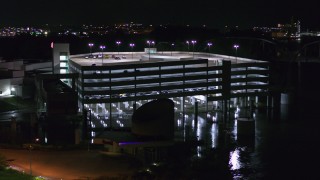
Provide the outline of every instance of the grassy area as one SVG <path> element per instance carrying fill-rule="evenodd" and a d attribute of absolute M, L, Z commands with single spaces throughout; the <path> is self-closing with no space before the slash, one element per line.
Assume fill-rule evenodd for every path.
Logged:
<path fill-rule="evenodd" d="M 6 102 L 1 99 L 0 100 L 0 112 L 12 111 L 13 110 L 17 109 L 17 107 L 11 104 Z"/>
<path fill-rule="evenodd" d="M 36 179 L 36 178 L 24 173 L 19 172 L 15 170 L 7 168 L 8 169 L 0 170 L 0 179 L 13 180 L 31 180 Z"/>
<path fill-rule="evenodd" d="M 13 110 L 22 109 L 26 108 L 35 107 L 35 102 L 31 99 L 23 99 L 19 97 L 9 97 L 7 98 L 1 98 L 0 101 L 0 112 L 4 112 Z"/>
<path fill-rule="evenodd" d="M 31 176 L 31 175 L 14 170 L 10 168 L 8 168 L 8 162 L 7 162 L 5 157 L 0 154 L 0 179 L 9 180 L 40 180 L 41 178 Z"/>

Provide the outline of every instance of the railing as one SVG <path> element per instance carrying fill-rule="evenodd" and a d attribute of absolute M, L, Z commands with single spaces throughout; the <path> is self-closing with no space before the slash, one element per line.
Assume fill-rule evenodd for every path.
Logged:
<path fill-rule="evenodd" d="M 119 64 L 112 66 L 83 66 L 80 73 L 82 80 L 77 80 L 77 86 L 80 93 L 80 99 L 84 104 L 105 103 L 131 101 L 162 98 L 178 97 L 200 95 L 207 96 L 208 101 L 220 100 L 226 97 L 220 95 L 229 92 L 229 98 L 248 96 L 264 96 L 268 94 L 269 84 L 269 64 L 265 62 L 261 62 L 234 64 L 227 67 L 232 68 L 226 71 L 226 63 L 216 66 L 210 66 L 207 59 L 185 60 L 165 62 L 151 62 L 145 63 L 135 62 L 123 64 Z M 223 87 L 225 77 L 229 77 L 230 81 L 230 87 Z"/>

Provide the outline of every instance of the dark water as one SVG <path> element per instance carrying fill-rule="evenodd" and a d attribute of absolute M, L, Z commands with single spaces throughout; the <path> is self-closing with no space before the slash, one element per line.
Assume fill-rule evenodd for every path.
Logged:
<path fill-rule="evenodd" d="M 305 119 L 301 120 L 289 119 L 287 115 L 282 115 L 280 119 L 268 115 L 267 110 L 255 110 L 255 135 L 250 138 L 240 138 L 237 134 L 237 121 L 232 119 L 223 124 L 221 117 L 216 123 L 209 123 L 205 120 L 199 117 L 198 127 L 193 126 L 192 132 L 194 137 L 205 142 L 204 144 L 195 148 L 192 159 L 196 159 L 195 164 L 196 164 L 207 171 L 197 169 L 191 179 L 210 179 L 216 177 L 220 179 L 319 179 L 320 175 L 318 170 L 320 157 L 319 152 L 320 134 L 318 122 Z M 186 122 L 192 125 L 192 119 L 191 122 Z"/>

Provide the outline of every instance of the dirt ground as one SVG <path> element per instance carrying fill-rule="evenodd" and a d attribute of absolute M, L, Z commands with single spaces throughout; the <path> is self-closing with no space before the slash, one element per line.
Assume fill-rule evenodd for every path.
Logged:
<path fill-rule="evenodd" d="M 68 151 L 49 151 L 31 150 L 33 151 L 24 150 L 0 149 L 0 154 L 4 155 L 9 160 L 9 164 L 18 168 L 26 173 L 30 173 L 30 156 L 31 158 L 31 167 L 33 175 L 47 177 L 51 180 L 61 179 L 65 180 L 95 179 L 99 178 L 104 179 L 130 179 L 131 176 L 140 166 L 139 162 L 131 157 L 106 154 L 99 151 L 70 150 Z"/>

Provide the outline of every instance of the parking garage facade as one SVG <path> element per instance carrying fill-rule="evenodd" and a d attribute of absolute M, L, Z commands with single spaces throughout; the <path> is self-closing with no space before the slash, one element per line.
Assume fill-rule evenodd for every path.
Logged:
<path fill-rule="evenodd" d="M 184 58 L 172 60 L 167 60 L 131 61 L 111 63 L 102 63 L 98 65 L 93 63 L 85 64 L 81 63 L 81 58 L 77 57 L 69 59 L 69 73 L 79 73 L 79 77 L 75 83 L 78 94 L 80 111 L 85 109 L 90 111 L 91 128 L 130 128 L 131 124 L 130 120 L 134 111 L 145 103 L 154 99 L 165 98 L 169 98 L 173 100 L 175 104 L 176 120 L 177 118 L 176 126 L 184 126 L 187 111 L 191 110 L 196 103 L 198 109 L 209 113 L 214 109 L 220 109 L 224 112 L 224 116 L 230 116 L 230 109 L 234 109 L 238 106 L 249 106 L 253 104 L 258 105 L 268 103 L 269 73 L 269 63 L 266 62 L 248 61 L 236 64 L 232 64 L 230 60 L 213 61 L 205 58 Z M 210 121 L 216 119 L 209 115 Z"/>

